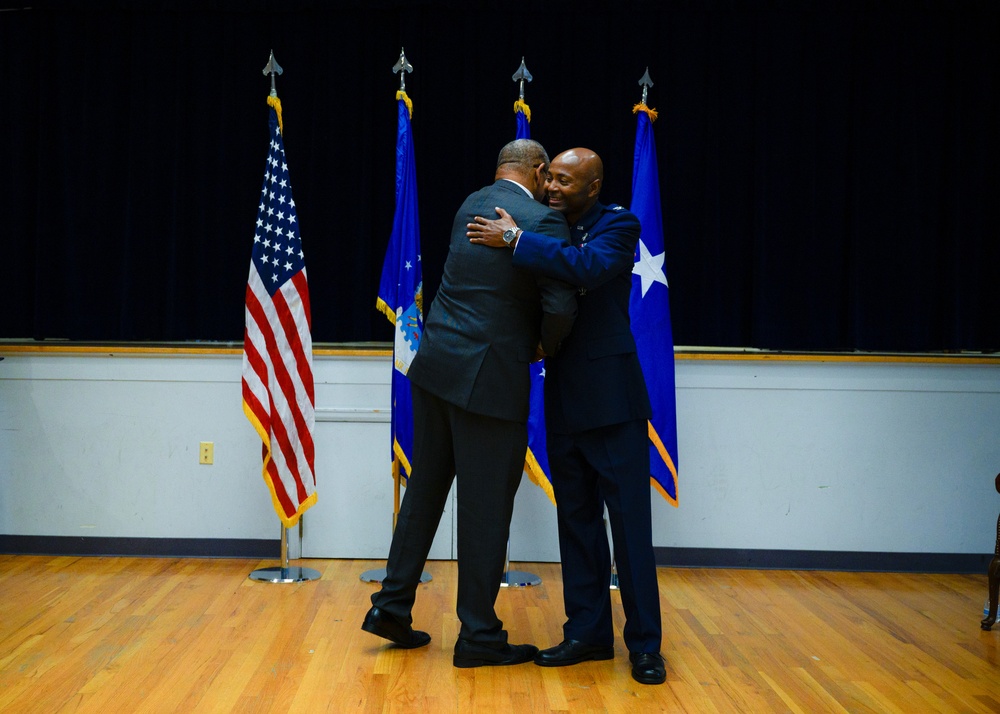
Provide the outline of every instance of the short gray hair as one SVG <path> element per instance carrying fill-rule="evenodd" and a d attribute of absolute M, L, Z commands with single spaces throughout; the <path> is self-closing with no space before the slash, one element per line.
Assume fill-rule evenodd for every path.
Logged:
<path fill-rule="evenodd" d="M 513 164 L 524 170 L 532 170 L 540 164 L 549 164 L 549 158 L 544 148 L 539 142 L 529 139 L 518 139 L 509 143 L 502 148 L 498 157 L 497 166 L 498 170 L 506 164 Z"/>

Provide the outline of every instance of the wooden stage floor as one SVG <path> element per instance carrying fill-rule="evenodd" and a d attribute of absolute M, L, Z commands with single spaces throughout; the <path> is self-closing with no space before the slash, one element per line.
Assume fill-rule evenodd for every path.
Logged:
<path fill-rule="evenodd" d="M 987 576 L 963 575 L 660 568 L 659 577 L 668 679 L 663 686 L 645 686 L 632 681 L 620 631 L 624 618 L 615 592 L 616 659 L 561 668 L 532 665 L 456 670 L 450 660 L 459 625 L 454 613 L 456 563 L 431 560 L 426 568 L 434 580 L 420 587 L 414 612 L 415 625 L 433 635 L 430 646 L 402 651 L 359 629 L 375 585 L 359 580 L 361 572 L 385 565 L 382 561 L 306 560 L 294 563 L 319 570 L 320 580 L 289 584 L 262 583 L 247 578 L 255 568 L 276 565 L 248 560 L 0 556 L 0 712 L 35 712 L 535 712 L 1000 712 L 1000 624 L 991 632 L 980 631 Z M 513 641 L 549 646 L 560 642 L 563 619 L 561 578 L 557 564 L 516 563 L 512 567 L 541 575 L 541 586 L 501 589 L 497 607 Z"/>

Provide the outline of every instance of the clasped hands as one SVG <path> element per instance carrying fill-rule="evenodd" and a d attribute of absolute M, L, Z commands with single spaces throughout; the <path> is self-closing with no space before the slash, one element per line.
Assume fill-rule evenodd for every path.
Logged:
<path fill-rule="evenodd" d="M 509 213 L 502 208 L 497 207 L 496 211 L 500 218 L 490 219 L 475 215 L 474 222 L 467 224 L 467 235 L 472 243 L 498 248 L 508 247 L 503 238 L 503 233 L 507 230 L 518 226 Z"/>

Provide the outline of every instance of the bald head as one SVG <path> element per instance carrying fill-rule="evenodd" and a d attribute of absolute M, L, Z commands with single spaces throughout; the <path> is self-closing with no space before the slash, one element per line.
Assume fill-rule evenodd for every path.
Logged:
<path fill-rule="evenodd" d="M 575 148 L 560 153 L 551 162 L 545 187 L 551 207 L 563 213 L 572 225 L 585 213 L 597 203 L 603 181 L 603 164 L 599 156 L 591 150 L 584 148 Z"/>
<path fill-rule="evenodd" d="M 594 151 L 582 147 L 567 150 L 559 154 L 553 162 L 559 162 L 569 169 L 571 168 L 576 174 L 589 183 L 595 180 L 603 183 L 603 163 L 601 159 Z"/>

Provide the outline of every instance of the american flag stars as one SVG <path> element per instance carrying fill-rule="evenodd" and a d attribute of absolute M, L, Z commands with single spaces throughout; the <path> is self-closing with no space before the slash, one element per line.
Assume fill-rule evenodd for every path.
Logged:
<path fill-rule="evenodd" d="M 257 228 L 254 241 L 253 260 L 265 285 L 275 288 L 304 267 L 304 255 L 299 234 L 294 201 L 288 176 L 288 166 L 284 159 L 284 150 L 280 134 L 276 132 L 270 143 L 260 203 L 258 207 Z"/>

